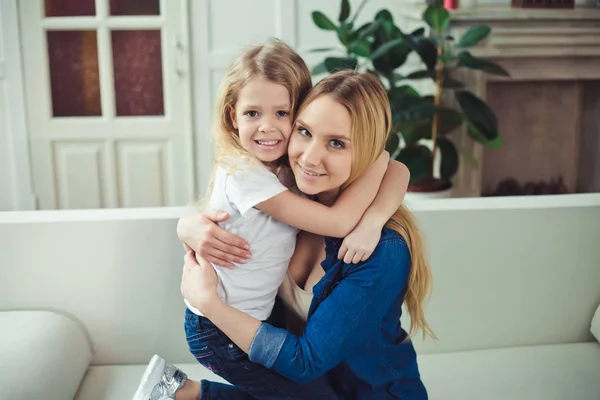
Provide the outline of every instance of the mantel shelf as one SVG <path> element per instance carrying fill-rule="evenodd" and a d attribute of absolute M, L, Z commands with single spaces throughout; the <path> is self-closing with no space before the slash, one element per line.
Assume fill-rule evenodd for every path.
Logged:
<path fill-rule="evenodd" d="M 484 21 L 491 22 L 495 21 L 499 22 L 514 21 L 570 21 L 597 21 L 600 25 L 600 8 L 580 7 L 573 9 L 525 9 L 501 7 L 480 7 L 472 9 L 460 9 L 452 12 L 452 21 L 455 23 L 468 22 L 466 23 Z"/>
<path fill-rule="evenodd" d="M 600 8 L 579 6 L 574 9 L 527 9 L 493 6 L 481 6 L 470 9 L 459 9 L 451 11 L 452 19 L 452 23 L 457 25 L 484 22 L 490 23 L 521 22 L 534 21 L 539 23 L 544 21 L 553 22 L 560 22 L 579 21 L 584 22 L 597 21 L 600 27 Z M 400 14 L 411 19 L 420 21 L 425 7 L 421 6 L 405 8 Z"/>

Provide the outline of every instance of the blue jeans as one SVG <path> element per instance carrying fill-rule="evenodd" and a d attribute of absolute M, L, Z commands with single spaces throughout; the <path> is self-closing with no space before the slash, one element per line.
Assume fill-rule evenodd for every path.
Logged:
<path fill-rule="evenodd" d="M 259 400 L 284 399 L 339 399 L 337 395 L 329 385 L 324 375 L 308 383 L 302 384 L 294 382 L 261 365 L 251 362 L 247 354 L 236 345 L 208 319 L 197 315 L 186 309 L 185 320 L 186 337 L 190 351 L 199 363 L 214 373 L 228 381 L 234 386 L 202 380 L 201 399 L 244 400 L 261 399 Z"/>

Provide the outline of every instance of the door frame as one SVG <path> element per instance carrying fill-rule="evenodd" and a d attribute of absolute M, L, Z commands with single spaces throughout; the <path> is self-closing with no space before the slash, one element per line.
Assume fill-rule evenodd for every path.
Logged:
<path fill-rule="evenodd" d="M 0 127 L 0 134 L 5 135 L 8 143 L 5 156 L 7 157 L 11 179 L 6 187 L 8 195 L 12 197 L 12 210 L 37 210 L 37 203 L 32 181 L 26 108 L 24 89 L 24 80 L 17 0 L 0 0 L 1 32 L 2 46 L 4 50 L 0 60 L 0 77 L 4 82 L 5 91 L 0 95 L 4 95 L 6 100 L 6 119 L 4 125 Z M 1 148 L 0 155 L 4 156 Z"/>

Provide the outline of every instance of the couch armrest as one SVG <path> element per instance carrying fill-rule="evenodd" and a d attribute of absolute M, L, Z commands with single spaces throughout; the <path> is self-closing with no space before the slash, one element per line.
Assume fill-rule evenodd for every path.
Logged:
<path fill-rule="evenodd" d="M 92 354 L 90 346 L 82 328 L 69 318 L 52 312 L 40 311 L 6 311 L 0 313 L 0 375 L 0 398 L 16 400 L 35 399 L 73 399 L 91 360 Z"/>

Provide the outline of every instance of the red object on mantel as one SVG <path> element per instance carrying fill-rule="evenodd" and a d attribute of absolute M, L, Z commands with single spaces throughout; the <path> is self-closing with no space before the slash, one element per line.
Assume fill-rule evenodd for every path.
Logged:
<path fill-rule="evenodd" d="M 444 0 L 443 4 L 446 9 L 450 10 L 457 9 L 458 7 L 458 0 Z"/>

